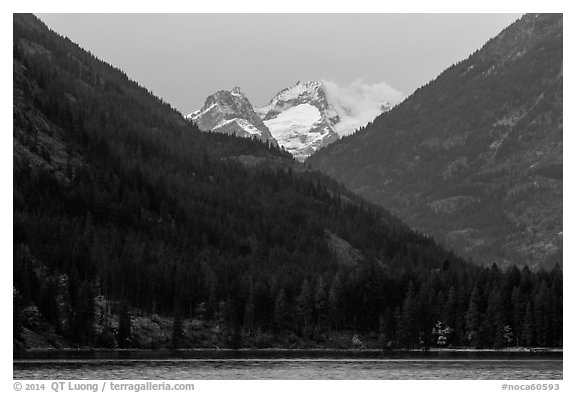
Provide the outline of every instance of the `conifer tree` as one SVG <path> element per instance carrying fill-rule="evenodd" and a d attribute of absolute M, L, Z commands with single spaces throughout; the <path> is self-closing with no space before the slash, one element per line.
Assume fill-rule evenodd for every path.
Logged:
<path fill-rule="evenodd" d="M 329 311 L 331 324 L 333 328 L 337 331 L 342 328 L 342 286 L 341 276 L 339 271 L 333 278 L 330 286 L 328 304 L 329 302 Z"/>
<path fill-rule="evenodd" d="M 468 309 L 466 315 L 466 336 L 471 346 L 478 347 L 481 341 L 480 332 L 481 317 L 480 310 L 480 295 L 479 290 L 475 286 L 470 297 Z"/>
<path fill-rule="evenodd" d="M 124 303 L 121 310 L 119 317 L 119 324 L 117 336 L 118 345 L 122 348 L 126 348 L 129 347 L 131 342 L 132 326 L 131 318 L 128 306 L 126 303 Z"/>
<path fill-rule="evenodd" d="M 324 334 L 328 327 L 328 295 L 324 279 L 321 275 L 317 283 L 316 288 L 314 299 L 314 303 L 316 314 L 316 329 L 319 334 Z"/>
<path fill-rule="evenodd" d="M 248 336 L 253 336 L 255 329 L 255 316 L 256 312 L 255 299 L 255 292 L 254 285 L 251 280 L 249 287 L 249 292 L 245 307 L 244 314 L 243 326 L 245 331 Z"/>
<path fill-rule="evenodd" d="M 300 319 L 302 334 L 304 338 L 308 338 L 312 331 L 313 326 L 314 300 L 312 296 L 312 293 L 309 282 L 306 278 L 302 284 L 301 290 L 299 295 L 297 299 L 297 303 L 298 311 Z"/>
<path fill-rule="evenodd" d="M 172 334 L 172 348 L 176 349 L 181 347 L 183 338 L 184 338 L 183 323 L 182 317 L 178 306 L 174 313 L 173 321 Z"/>
<path fill-rule="evenodd" d="M 409 287 L 404 300 L 401 313 L 401 319 L 399 325 L 400 330 L 399 332 L 401 341 L 406 347 L 410 348 L 416 344 L 417 344 L 417 333 L 415 321 L 416 319 L 416 296 L 412 282 L 410 282 Z"/>
<path fill-rule="evenodd" d="M 288 328 L 290 319 L 289 310 L 285 293 L 284 288 L 281 288 L 276 298 L 274 306 L 274 327 L 277 332 L 283 332 Z"/>
<path fill-rule="evenodd" d="M 526 309 L 524 315 L 524 320 L 522 330 L 522 344 L 529 347 L 534 345 L 534 323 L 533 310 L 531 302 L 526 303 Z"/>

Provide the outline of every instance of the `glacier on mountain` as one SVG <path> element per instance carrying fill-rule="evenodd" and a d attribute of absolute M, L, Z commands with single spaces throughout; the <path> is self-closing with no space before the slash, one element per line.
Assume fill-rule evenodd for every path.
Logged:
<path fill-rule="evenodd" d="M 395 99 L 394 91 L 385 90 L 388 85 L 365 85 L 361 83 L 354 83 L 344 89 L 330 81 L 306 81 L 282 90 L 272 98 L 268 104 L 254 108 L 249 102 L 240 88 L 236 87 L 230 91 L 219 91 L 208 98 L 203 108 L 188 115 L 188 119 L 196 123 L 201 130 L 234 134 L 240 136 L 255 137 L 278 144 L 288 151 L 299 161 L 303 161 L 314 152 L 365 125 L 381 113 L 390 109 L 391 105 L 383 97 L 384 93 Z"/>

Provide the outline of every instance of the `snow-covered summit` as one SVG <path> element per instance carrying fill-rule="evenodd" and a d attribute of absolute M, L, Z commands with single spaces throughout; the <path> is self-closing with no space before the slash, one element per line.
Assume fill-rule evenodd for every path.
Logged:
<path fill-rule="evenodd" d="M 240 87 L 236 87 L 229 91 L 222 90 L 208 97 L 203 108 L 188 115 L 187 118 L 195 122 L 201 130 L 228 133 L 250 137 L 256 136 L 260 139 L 277 143 L 293 154 L 295 158 L 302 161 L 319 149 L 337 140 L 340 136 L 347 135 L 372 120 L 381 113 L 392 108 L 387 102 L 360 88 L 351 92 L 338 90 L 333 83 L 325 81 L 299 81 L 294 85 L 280 91 L 264 106 L 254 109 Z"/>
<path fill-rule="evenodd" d="M 338 121 L 338 114 L 329 106 L 322 83 L 309 81 L 310 82 L 298 82 L 293 86 L 282 90 L 266 105 L 256 110 L 270 130 L 273 136 L 277 139 L 278 143 L 291 153 L 299 160 L 304 160 L 318 149 L 335 141 L 339 138 L 333 127 Z"/>

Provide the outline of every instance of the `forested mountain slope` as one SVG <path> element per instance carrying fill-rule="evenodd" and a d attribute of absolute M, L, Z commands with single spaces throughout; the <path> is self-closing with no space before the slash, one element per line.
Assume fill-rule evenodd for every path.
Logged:
<path fill-rule="evenodd" d="M 308 159 L 308 163 L 342 182 L 350 189 L 390 210 L 411 226 L 433 236 L 462 255 L 472 258 L 479 264 L 526 265 L 535 268 L 550 268 L 562 261 L 562 145 L 562 84 L 563 78 L 562 57 L 562 14 L 525 15 L 467 59 L 449 68 L 433 81 L 419 89 L 403 102 L 355 134 L 323 149 Z"/>
<path fill-rule="evenodd" d="M 561 345 L 561 271 L 537 275 L 528 270 L 507 272 L 470 266 L 426 237 L 415 233 L 383 209 L 362 200 L 322 174 L 308 170 L 279 148 L 255 140 L 199 131 L 171 107 L 128 79 L 126 75 L 51 31 L 34 16 L 14 14 L 14 102 L 13 106 L 14 180 L 14 348 L 78 346 L 90 347 L 227 346 L 354 346 L 361 339 L 352 340 L 352 332 L 379 345 L 406 346 L 420 345 L 419 333 L 429 345 L 434 339 L 432 328 L 439 319 L 457 329 L 451 340 L 456 344 L 482 346 L 502 345 L 504 324 L 528 325 L 522 344 Z M 542 311 L 546 329 L 537 335 L 533 315 Z M 468 309 L 473 298 L 473 321 L 468 327 L 459 310 Z M 467 331 L 486 331 L 474 341 L 467 340 Z M 505 312 L 517 310 L 519 321 L 507 321 Z M 502 303 L 515 290 L 515 303 Z M 452 299 L 448 310 L 442 306 L 444 297 Z M 496 314 L 490 307 L 501 307 Z"/>

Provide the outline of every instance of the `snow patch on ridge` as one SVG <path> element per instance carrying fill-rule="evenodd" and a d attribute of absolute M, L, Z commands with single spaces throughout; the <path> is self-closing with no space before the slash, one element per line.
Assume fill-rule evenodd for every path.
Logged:
<path fill-rule="evenodd" d="M 208 112 L 216 106 L 218 104 L 215 102 L 208 107 L 207 108 L 198 110 L 187 115 L 187 116 L 184 117 L 189 120 L 195 120 L 204 114 Z"/>
<path fill-rule="evenodd" d="M 322 85 L 318 82 L 314 82 L 308 81 L 306 82 L 297 82 L 297 84 L 289 88 L 287 88 L 280 92 L 276 97 L 276 101 L 280 100 L 287 101 L 291 100 L 296 99 L 303 95 L 309 95 L 313 91 L 318 89 Z"/>
<path fill-rule="evenodd" d="M 244 119 L 240 118 L 234 118 L 236 119 L 231 119 L 221 122 L 210 131 L 217 132 L 221 128 L 231 123 L 235 122 L 240 128 L 246 132 L 251 135 L 260 136 L 262 132 L 248 121 Z"/>

